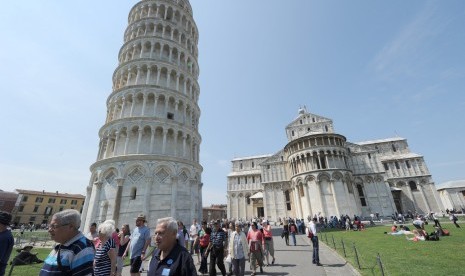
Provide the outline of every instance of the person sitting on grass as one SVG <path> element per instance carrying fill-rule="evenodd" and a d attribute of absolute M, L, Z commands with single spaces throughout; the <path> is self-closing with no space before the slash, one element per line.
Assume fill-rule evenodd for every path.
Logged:
<path fill-rule="evenodd" d="M 416 241 L 424 241 L 426 240 L 425 236 L 422 232 L 420 229 L 420 231 L 416 229 L 414 230 L 413 231 L 414 237 L 410 238 L 406 237 L 407 240 Z"/>

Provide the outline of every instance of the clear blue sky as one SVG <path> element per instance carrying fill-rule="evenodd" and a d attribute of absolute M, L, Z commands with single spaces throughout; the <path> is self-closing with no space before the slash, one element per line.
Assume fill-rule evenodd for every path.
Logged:
<path fill-rule="evenodd" d="M 237 157 L 274 153 L 286 145 L 284 127 L 296 117 L 299 106 L 306 105 L 309 111 L 333 119 L 336 131 L 354 142 L 399 136 L 407 138 L 412 151 L 423 155 L 436 183 L 465 178 L 465 92 L 465 0 L 436 1 L 387 1 L 233 0 L 191 0 L 200 35 L 199 54 L 201 95 L 199 104 L 201 109 L 200 130 L 202 137 L 201 154 L 204 205 L 226 202 L 226 176 L 230 170 L 230 160 Z M 98 148 L 98 131 L 105 119 L 107 98 L 111 91 L 111 77 L 117 65 L 117 54 L 122 44 L 129 10 L 137 1 L 84 0 L 80 1 L 45 0 L 3 1 L 0 11 L 0 103 L 0 142 L 0 189 L 10 191 L 19 188 L 84 194 L 90 178 L 89 166 L 96 160 Z"/>

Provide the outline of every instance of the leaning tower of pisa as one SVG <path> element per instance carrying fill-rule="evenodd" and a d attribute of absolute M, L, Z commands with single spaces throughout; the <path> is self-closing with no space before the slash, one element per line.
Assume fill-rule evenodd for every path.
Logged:
<path fill-rule="evenodd" d="M 154 227 L 158 218 L 169 216 L 188 222 L 202 214 L 202 184 L 201 179 L 202 167 L 199 163 L 199 149 L 201 138 L 198 129 L 200 110 L 198 105 L 199 93 L 198 77 L 199 73 L 198 58 L 198 31 L 193 18 L 192 9 L 188 0 L 144 0 L 138 2 L 129 12 L 128 25 L 124 34 L 124 41 L 118 55 L 118 65 L 113 75 L 113 88 L 106 102 L 107 110 L 107 119 L 99 131 L 100 142 L 96 162 L 90 166 L 91 174 L 83 215 L 82 228 L 87 230 L 90 223 L 113 219 L 119 225 L 126 223 L 132 224 L 139 213 L 144 213 L 150 227 Z"/>

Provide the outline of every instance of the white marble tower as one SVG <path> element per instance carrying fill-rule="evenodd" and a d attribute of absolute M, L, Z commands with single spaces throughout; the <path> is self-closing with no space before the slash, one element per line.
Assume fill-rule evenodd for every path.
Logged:
<path fill-rule="evenodd" d="M 158 218 L 170 216 L 188 223 L 202 214 L 202 189 L 201 174 L 203 169 L 199 162 L 199 149 L 201 138 L 198 129 L 200 110 L 198 105 L 199 93 L 198 77 L 199 73 L 198 58 L 198 31 L 193 18 L 192 9 L 188 0 L 144 0 L 138 2 L 129 12 L 127 29 L 124 34 L 124 42 L 118 55 L 119 63 L 113 75 L 113 89 L 107 100 L 107 118 L 99 132 L 100 144 L 96 162 L 90 167 L 91 175 L 82 216 L 82 228 L 87 230 L 90 223 L 113 219 L 119 227 L 122 223 L 134 224 L 134 220 L 139 213 L 145 213 L 149 227 L 154 227 Z"/>

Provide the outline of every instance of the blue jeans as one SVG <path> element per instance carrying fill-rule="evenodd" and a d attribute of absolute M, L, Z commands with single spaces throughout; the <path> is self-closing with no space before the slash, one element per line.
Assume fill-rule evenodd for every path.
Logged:
<path fill-rule="evenodd" d="M 294 246 L 296 246 L 296 239 L 295 234 L 296 236 L 295 232 L 291 232 L 291 234 L 290 232 Z"/>
<path fill-rule="evenodd" d="M 313 236 L 311 240 L 312 240 L 313 248 L 313 255 L 312 262 L 314 263 L 318 263 L 320 262 L 319 257 L 319 249 L 318 236 Z"/>

